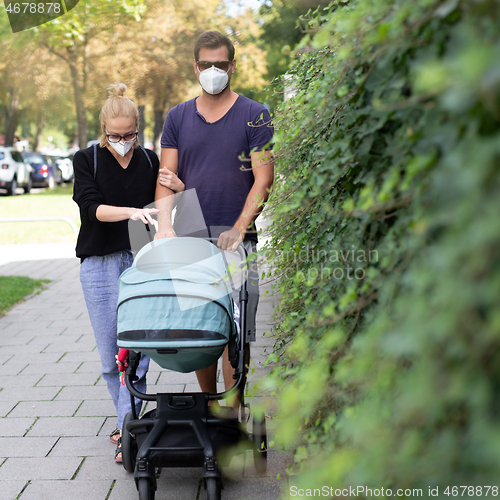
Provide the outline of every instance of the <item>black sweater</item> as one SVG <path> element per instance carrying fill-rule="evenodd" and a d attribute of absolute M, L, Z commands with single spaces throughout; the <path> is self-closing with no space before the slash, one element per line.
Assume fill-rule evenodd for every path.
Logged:
<path fill-rule="evenodd" d="M 159 161 L 157 155 L 152 151 L 146 150 L 151 159 L 152 169 L 144 152 L 139 148 L 135 148 L 130 162 L 126 170 L 121 166 L 108 149 L 97 146 L 97 173 L 94 181 L 94 151 L 92 147 L 81 150 L 76 153 L 73 160 L 74 170 L 74 187 L 73 198 L 80 208 L 81 226 L 76 247 L 76 256 L 82 259 L 93 255 L 101 256 L 125 249 L 130 249 L 130 243 L 128 231 L 128 220 L 117 222 L 101 222 L 95 217 L 98 206 L 102 204 L 112 206 L 142 208 L 154 201 L 155 190 L 159 167 Z"/>

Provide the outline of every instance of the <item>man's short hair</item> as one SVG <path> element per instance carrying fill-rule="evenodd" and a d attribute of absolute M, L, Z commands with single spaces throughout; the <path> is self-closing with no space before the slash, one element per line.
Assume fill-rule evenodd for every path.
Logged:
<path fill-rule="evenodd" d="M 213 49 L 211 50 L 217 49 L 223 46 L 226 46 L 228 50 L 228 57 L 229 61 L 233 61 L 235 51 L 234 46 L 230 39 L 226 36 L 217 31 L 206 31 L 200 35 L 195 44 L 194 49 L 194 56 L 196 61 L 200 60 L 199 59 L 199 53 L 202 48 Z"/>

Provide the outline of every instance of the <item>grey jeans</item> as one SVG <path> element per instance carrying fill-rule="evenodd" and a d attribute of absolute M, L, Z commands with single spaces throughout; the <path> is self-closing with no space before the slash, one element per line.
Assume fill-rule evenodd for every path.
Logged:
<path fill-rule="evenodd" d="M 80 269 L 80 279 L 102 366 L 102 376 L 106 383 L 116 409 L 118 418 L 117 427 L 121 430 L 124 417 L 131 409 L 131 400 L 129 391 L 120 381 L 118 369 L 115 356 L 118 352 L 117 341 L 117 315 L 116 310 L 118 299 L 118 280 L 121 273 L 132 265 L 133 260 L 132 251 L 124 250 L 103 256 L 92 256 L 85 259 L 82 263 Z M 146 375 L 149 365 L 149 357 L 142 355 L 137 374 L 140 380 L 133 385 L 141 392 L 146 392 Z M 139 414 L 143 402 L 136 398 L 135 403 L 137 414 Z"/>

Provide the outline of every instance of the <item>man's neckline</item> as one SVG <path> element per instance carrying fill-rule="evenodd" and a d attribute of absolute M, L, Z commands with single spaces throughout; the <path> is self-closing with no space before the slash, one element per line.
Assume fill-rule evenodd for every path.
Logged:
<path fill-rule="evenodd" d="M 206 124 L 210 124 L 210 125 L 218 123 L 220 121 L 226 117 L 231 111 L 242 95 L 237 93 L 237 97 L 225 114 L 218 119 L 212 122 L 210 122 L 198 111 L 197 100 L 200 96 L 197 96 L 194 100 L 194 104 L 196 113 Z"/>

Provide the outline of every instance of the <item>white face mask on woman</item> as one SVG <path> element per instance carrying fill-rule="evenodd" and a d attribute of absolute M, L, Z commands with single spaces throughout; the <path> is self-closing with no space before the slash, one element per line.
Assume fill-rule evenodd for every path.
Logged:
<path fill-rule="evenodd" d="M 125 156 L 132 147 L 136 139 L 131 140 L 133 141 L 125 141 L 124 143 L 120 142 L 115 143 L 113 142 L 108 142 L 113 149 L 121 156 Z"/>
<path fill-rule="evenodd" d="M 199 82 L 202 87 L 208 94 L 215 95 L 220 93 L 227 87 L 229 79 L 228 77 L 228 73 L 214 66 L 212 67 L 200 72 L 199 77 Z"/>

